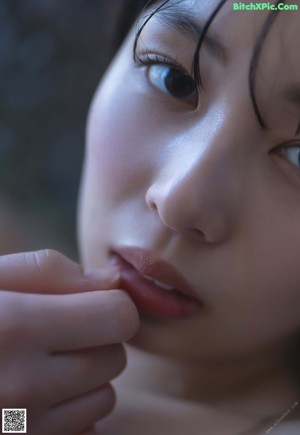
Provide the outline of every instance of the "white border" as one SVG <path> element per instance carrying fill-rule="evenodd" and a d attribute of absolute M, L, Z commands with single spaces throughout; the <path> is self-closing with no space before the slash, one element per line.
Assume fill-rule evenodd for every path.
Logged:
<path fill-rule="evenodd" d="M 2 433 L 4 434 L 9 433 L 13 434 L 14 433 L 27 433 L 27 409 L 25 408 L 2 408 Z M 24 414 L 24 420 L 25 432 L 24 430 L 20 431 L 4 431 L 4 411 L 16 411 L 14 410 L 21 411 L 25 411 Z"/>

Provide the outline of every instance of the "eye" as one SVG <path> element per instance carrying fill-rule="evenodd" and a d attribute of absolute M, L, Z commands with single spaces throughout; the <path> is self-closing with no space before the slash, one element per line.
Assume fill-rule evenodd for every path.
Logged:
<path fill-rule="evenodd" d="M 136 53 L 134 58 L 135 64 L 139 67 L 146 67 L 147 77 L 152 86 L 156 88 L 159 91 L 167 95 L 193 105 L 193 106 L 197 106 L 198 102 L 198 87 L 193 78 L 179 62 L 170 56 L 155 54 L 144 54 Z"/>
<path fill-rule="evenodd" d="M 190 101 L 195 102 L 198 98 L 198 92 L 197 87 L 192 77 L 188 73 L 181 70 L 177 68 L 172 67 L 168 65 L 158 64 L 154 64 L 148 66 L 148 74 L 149 80 L 152 84 L 154 86 L 162 92 L 173 97 Z"/>
<path fill-rule="evenodd" d="M 300 169 L 300 143 L 299 146 L 284 146 L 280 147 L 279 151 L 281 155 L 285 157 L 290 163 L 296 166 Z"/>

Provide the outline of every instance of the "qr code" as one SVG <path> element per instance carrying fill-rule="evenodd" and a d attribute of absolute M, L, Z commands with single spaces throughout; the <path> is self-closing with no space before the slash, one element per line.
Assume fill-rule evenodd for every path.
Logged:
<path fill-rule="evenodd" d="M 2 409 L 2 433 L 27 433 L 27 414 L 26 409 L 19 409 L 13 408 L 11 409 Z"/>

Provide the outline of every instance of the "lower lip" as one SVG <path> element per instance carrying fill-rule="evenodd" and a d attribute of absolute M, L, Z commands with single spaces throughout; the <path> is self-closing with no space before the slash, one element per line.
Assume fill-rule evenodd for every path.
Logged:
<path fill-rule="evenodd" d="M 133 300 L 141 314 L 158 319 L 168 319 L 188 317 L 193 315 L 202 307 L 201 303 L 180 293 L 177 290 L 171 291 L 164 290 L 158 286 L 142 277 L 135 268 L 121 258 L 119 255 L 114 256 L 114 261 L 121 273 L 121 288 L 127 292 Z"/>

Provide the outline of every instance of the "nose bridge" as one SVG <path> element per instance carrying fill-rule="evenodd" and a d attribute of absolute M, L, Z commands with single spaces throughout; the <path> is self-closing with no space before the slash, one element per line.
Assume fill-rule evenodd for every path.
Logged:
<path fill-rule="evenodd" d="M 190 176 L 190 182 L 194 179 L 197 183 L 197 190 L 201 197 L 205 198 L 205 194 L 209 191 L 216 198 L 224 198 L 225 189 L 227 194 L 226 204 L 237 195 L 239 190 L 236 188 L 242 184 L 238 181 L 243 175 L 244 164 L 243 163 L 246 159 L 244 134 L 241 134 L 241 130 L 246 131 L 247 126 L 237 125 L 237 115 L 235 109 L 231 107 L 225 107 L 220 113 L 213 112 L 208 115 L 201 124 L 195 126 L 192 137 L 192 147 L 195 147 L 195 156 L 189 172 L 187 167 L 186 178 L 187 182 Z"/>
<path fill-rule="evenodd" d="M 209 240 L 221 240 L 229 230 L 231 219 L 236 210 L 240 197 L 242 169 L 237 147 L 238 135 L 233 123 L 234 111 L 229 114 L 227 110 L 221 110 L 209 113 L 204 120 L 195 124 L 175 139 L 171 139 L 172 143 L 168 148 L 168 155 L 158 174 L 156 179 L 147 192 L 147 201 L 157 212 L 164 223 L 171 228 L 184 230 L 188 228 L 200 231 Z"/>

